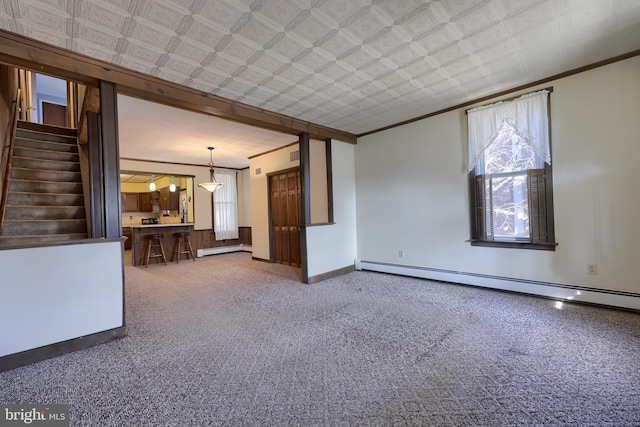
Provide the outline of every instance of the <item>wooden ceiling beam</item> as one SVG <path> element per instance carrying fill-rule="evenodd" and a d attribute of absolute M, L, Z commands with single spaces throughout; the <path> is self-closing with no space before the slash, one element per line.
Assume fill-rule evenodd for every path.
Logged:
<path fill-rule="evenodd" d="M 120 93 L 222 118 L 254 126 L 294 135 L 307 133 L 314 139 L 333 139 L 354 144 L 357 140 L 357 135 L 305 121 L 231 100 L 127 69 L 119 66 L 91 58 L 6 31 L 0 29 L 0 62 L 96 87 L 101 80 L 117 84 Z"/>

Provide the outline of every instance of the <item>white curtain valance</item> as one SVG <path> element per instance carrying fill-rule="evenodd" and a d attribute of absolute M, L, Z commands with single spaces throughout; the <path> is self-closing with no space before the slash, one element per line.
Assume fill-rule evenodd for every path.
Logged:
<path fill-rule="evenodd" d="M 551 156 L 549 140 L 547 105 L 549 91 L 544 90 L 524 95 L 511 101 L 505 101 L 475 108 L 467 111 L 468 123 L 468 172 L 472 171 L 483 153 L 496 139 L 505 123 L 512 127 L 515 135 L 519 136 L 524 142 L 531 146 L 535 153 L 547 164 L 551 164 Z"/>

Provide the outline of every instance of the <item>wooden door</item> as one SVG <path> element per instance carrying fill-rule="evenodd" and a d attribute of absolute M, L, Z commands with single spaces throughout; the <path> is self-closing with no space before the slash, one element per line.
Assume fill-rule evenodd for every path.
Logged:
<path fill-rule="evenodd" d="M 67 127 L 67 106 L 55 104 L 43 101 L 41 105 L 42 105 L 42 124 L 44 124 L 62 127 Z"/>
<path fill-rule="evenodd" d="M 300 245 L 300 198 L 301 194 L 300 183 L 300 169 L 296 169 L 269 176 L 269 181 L 271 219 L 271 245 L 272 253 L 271 257 L 273 262 L 299 267 L 301 266 Z"/>

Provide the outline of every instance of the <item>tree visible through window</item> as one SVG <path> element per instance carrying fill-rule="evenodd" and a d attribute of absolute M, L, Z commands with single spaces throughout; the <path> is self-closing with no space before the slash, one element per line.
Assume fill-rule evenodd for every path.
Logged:
<path fill-rule="evenodd" d="M 547 102 L 548 92 L 544 91 L 531 95 L 526 95 L 511 102 L 498 104 L 469 111 L 469 147 L 472 217 L 472 244 L 529 247 L 541 249 L 555 249 L 551 191 L 551 165 L 548 124 Z"/>

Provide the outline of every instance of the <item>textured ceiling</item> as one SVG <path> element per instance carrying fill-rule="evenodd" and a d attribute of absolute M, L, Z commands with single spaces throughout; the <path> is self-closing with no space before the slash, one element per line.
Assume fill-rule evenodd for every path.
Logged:
<path fill-rule="evenodd" d="M 147 74 L 261 108 L 352 133 L 359 134 L 413 118 L 640 48 L 640 0 L 455 0 L 441 1 L 393 0 L 0 0 L 0 28 Z"/>

